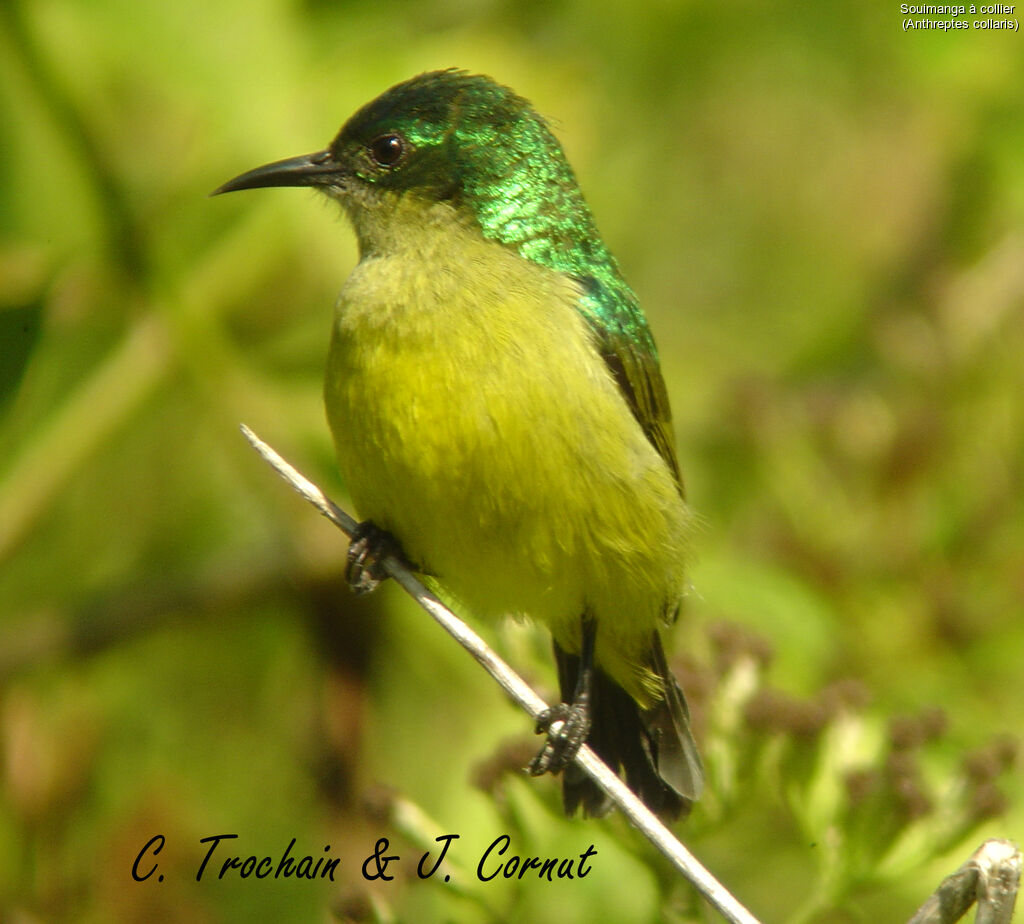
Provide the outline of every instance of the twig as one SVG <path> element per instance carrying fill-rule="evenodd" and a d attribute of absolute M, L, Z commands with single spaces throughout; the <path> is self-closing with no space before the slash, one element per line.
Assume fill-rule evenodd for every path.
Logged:
<path fill-rule="evenodd" d="M 760 924 L 690 853 L 587 745 L 579 749 L 575 762 L 609 795 L 623 813 L 686 878 L 726 920 L 735 924 Z M 382 563 L 384 570 L 478 661 L 513 699 L 536 721 L 547 704 L 505 663 L 499 658 L 479 636 L 455 615 L 394 557 L 386 557 Z M 247 427 L 242 425 L 242 433 L 262 457 L 302 496 L 350 538 L 357 525 L 356 521 L 325 496 L 321 490 L 291 466 Z"/>
<path fill-rule="evenodd" d="M 947 877 L 910 920 L 909 924 L 952 924 L 964 915 L 976 900 L 978 905 L 976 924 L 1010 924 L 1022 871 L 1022 852 L 1007 840 L 993 839 L 986 842 L 958 869 Z"/>

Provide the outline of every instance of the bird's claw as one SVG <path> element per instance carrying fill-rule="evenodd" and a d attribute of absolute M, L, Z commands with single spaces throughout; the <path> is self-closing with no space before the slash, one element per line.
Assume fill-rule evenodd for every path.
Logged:
<path fill-rule="evenodd" d="M 545 710 L 538 718 L 536 725 L 536 733 L 547 732 L 547 738 L 542 748 L 527 767 L 528 772 L 535 777 L 548 772 L 557 773 L 573 762 L 580 748 L 586 742 L 591 726 L 591 720 L 588 705 L 585 699 L 579 699 L 572 704 L 560 703 Z"/>
<path fill-rule="evenodd" d="M 397 542 L 391 534 L 379 528 L 372 521 L 368 520 L 358 524 L 352 536 L 348 550 L 345 578 L 350 589 L 357 595 L 365 595 L 375 590 L 388 576 L 383 567 L 383 560 L 389 556 L 402 559 L 402 552 Z"/>

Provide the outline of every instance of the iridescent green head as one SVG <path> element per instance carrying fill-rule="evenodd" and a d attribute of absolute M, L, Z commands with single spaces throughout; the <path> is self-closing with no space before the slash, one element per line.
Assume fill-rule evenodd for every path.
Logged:
<path fill-rule="evenodd" d="M 394 86 L 353 115 L 326 150 L 260 167 L 226 183 L 217 193 L 266 186 L 317 186 L 342 203 L 359 229 L 369 212 L 388 212 L 399 198 L 414 197 L 429 203 L 445 202 L 479 227 L 484 236 L 515 248 L 526 258 L 569 273 L 579 269 L 581 259 L 609 260 L 561 147 L 545 123 L 526 100 L 486 76 L 470 75 L 457 69 L 429 72 Z M 364 248 L 373 247 L 374 241 L 362 241 Z"/>
<path fill-rule="evenodd" d="M 425 74 L 396 85 L 358 111 L 344 126 L 329 148 L 332 160 L 346 168 L 357 184 L 415 195 L 430 201 L 449 201 L 472 208 L 480 185 L 508 173 L 514 162 L 530 158 L 538 162 L 562 155 L 555 140 L 524 99 L 487 78 L 449 70 Z"/>

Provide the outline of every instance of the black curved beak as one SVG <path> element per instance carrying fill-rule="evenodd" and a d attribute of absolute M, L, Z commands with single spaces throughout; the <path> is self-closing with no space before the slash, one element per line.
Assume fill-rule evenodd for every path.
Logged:
<path fill-rule="evenodd" d="M 344 173 L 343 169 L 333 158 L 329 149 L 314 153 L 282 160 L 267 164 L 248 171 L 228 181 L 212 192 L 211 196 L 239 190 L 274 187 L 325 186 L 334 184 Z"/>

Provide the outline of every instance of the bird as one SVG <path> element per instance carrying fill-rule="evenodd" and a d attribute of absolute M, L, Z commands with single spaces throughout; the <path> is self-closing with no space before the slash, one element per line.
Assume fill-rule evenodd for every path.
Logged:
<path fill-rule="evenodd" d="M 485 620 L 511 614 L 546 626 L 552 638 L 561 699 L 537 720 L 545 744 L 527 768 L 532 775 L 561 772 L 564 810 L 599 817 L 611 808 L 607 796 L 572 761 L 585 741 L 657 815 L 669 822 L 687 813 L 701 794 L 704 776 L 685 698 L 666 661 L 663 638 L 685 595 L 695 516 L 686 500 L 657 350 L 645 316 L 600 233 L 562 148 L 546 121 L 527 100 L 489 77 L 452 68 L 422 74 L 394 85 L 353 114 L 325 150 L 263 165 L 229 180 L 212 194 L 268 187 L 313 187 L 340 203 L 358 239 L 359 260 L 343 285 L 333 317 L 323 396 L 339 467 L 361 521 L 349 547 L 345 574 L 353 591 L 368 592 L 385 578 L 380 562 L 396 553 L 457 608 Z"/>

